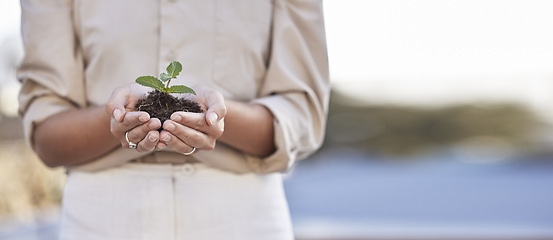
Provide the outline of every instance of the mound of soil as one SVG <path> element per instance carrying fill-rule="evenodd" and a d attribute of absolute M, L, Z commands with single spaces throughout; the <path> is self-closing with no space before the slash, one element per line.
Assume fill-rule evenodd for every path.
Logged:
<path fill-rule="evenodd" d="M 203 112 L 199 104 L 193 101 L 187 99 L 179 98 L 173 96 L 169 94 L 166 94 L 158 90 L 149 92 L 146 98 L 140 99 L 136 105 L 135 109 L 138 111 L 144 111 L 149 113 L 151 118 L 158 118 L 161 122 L 163 124 L 165 120 L 169 119 L 172 113 L 179 111 L 200 113 Z"/>

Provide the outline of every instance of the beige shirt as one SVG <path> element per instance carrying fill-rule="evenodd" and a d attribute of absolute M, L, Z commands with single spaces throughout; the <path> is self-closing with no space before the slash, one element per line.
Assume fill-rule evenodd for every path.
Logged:
<path fill-rule="evenodd" d="M 209 165 L 238 173 L 286 171 L 291 168 L 296 160 L 304 158 L 321 146 L 324 133 L 329 94 L 328 63 L 321 0 L 149 0 L 145 1 L 125 0 L 56 0 L 21 0 L 22 12 L 22 32 L 26 54 L 17 75 L 23 85 L 20 95 L 20 113 L 23 119 L 26 138 L 31 145 L 34 126 L 52 115 L 69 110 L 105 104 L 114 88 L 133 82 L 139 76 L 160 74 L 170 62 L 177 59 L 184 67 L 175 84 L 195 85 L 202 84 L 220 91 L 228 99 L 258 103 L 267 107 L 274 115 L 276 152 L 267 158 L 255 158 L 219 142 L 213 151 L 199 151 L 191 156 Z M 116 166 L 149 154 L 127 149 L 119 148 L 92 162 L 71 168 L 74 170 L 95 171 Z M 156 158 L 186 158 L 179 153 L 154 152 L 148 156 Z"/>

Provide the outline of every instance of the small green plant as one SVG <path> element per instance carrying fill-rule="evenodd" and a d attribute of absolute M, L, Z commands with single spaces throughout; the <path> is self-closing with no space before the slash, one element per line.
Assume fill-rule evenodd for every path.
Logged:
<path fill-rule="evenodd" d="M 166 94 L 175 93 L 190 93 L 196 95 L 195 91 L 187 86 L 181 85 L 174 85 L 169 87 L 171 80 L 176 78 L 180 73 L 182 71 L 182 67 L 181 63 L 177 61 L 172 61 L 166 69 L 167 73 L 161 73 L 159 79 L 153 76 L 142 76 L 137 78 L 136 81 L 138 84 L 158 90 Z"/>

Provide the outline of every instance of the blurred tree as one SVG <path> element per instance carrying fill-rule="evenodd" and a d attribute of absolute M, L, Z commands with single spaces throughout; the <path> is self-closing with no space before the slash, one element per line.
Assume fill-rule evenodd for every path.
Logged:
<path fill-rule="evenodd" d="M 537 115 L 524 106 L 513 103 L 500 103 L 472 105 L 462 105 L 448 106 L 439 108 L 383 105 L 379 106 L 363 105 L 356 100 L 334 91 L 331 98 L 325 147 L 344 146 L 357 148 L 376 153 L 397 155 L 413 154 L 436 150 L 445 147 L 451 147 L 468 139 L 480 137 L 498 138 L 521 151 L 530 151 L 540 139 L 534 133 L 544 127 Z"/>
<path fill-rule="evenodd" d="M 2 40 L 0 40 L 0 140 L 9 140 L 22 139 L 23 135 L 21 121 L 17 115 L 18 102 L 17 99 L 20 85 L 15 76 L 15 71 L 22 58 L 23 54 L 21 39 L 18 33 L 14 32 L 13 34 L 9 35 Z"/>

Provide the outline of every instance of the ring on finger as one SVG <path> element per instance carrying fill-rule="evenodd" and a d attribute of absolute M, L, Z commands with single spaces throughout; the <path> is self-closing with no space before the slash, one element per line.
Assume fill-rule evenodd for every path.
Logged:
<path fill-rule="evenodd" d="M 130 132 L 126 132 L 125 135 L 126 140 L 129 146 L 129 149 L 135 149 L 137 146 L 137 144 L 130 141 L 128 137 L 128 133 Z"/>
<path fill-rule="evenodd" d="M 183 153 L 183 155 L 188 156 L 194 153 L 196 149 L 196 147 L 192 147 L 194 148 L 189 152 L 187 153 Z"/>

